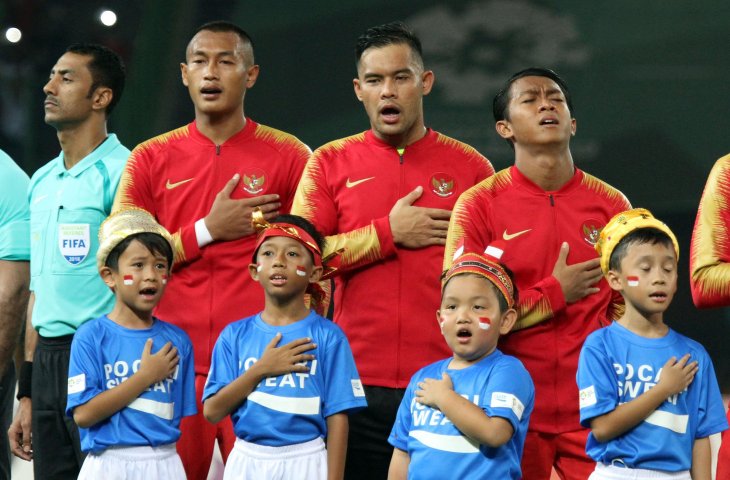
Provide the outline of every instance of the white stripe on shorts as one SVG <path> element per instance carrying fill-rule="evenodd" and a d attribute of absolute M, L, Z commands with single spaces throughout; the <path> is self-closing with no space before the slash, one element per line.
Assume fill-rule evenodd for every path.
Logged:
<path fill-rule="evenodd" d="M 589 478 L 589 480 L 631 480 L 644 479 L 667 480 L 691 480 L 690 471 L 670 472 L 653 470 L 629 468 L 620 466 L 610 465 L 606 465 L 602 463 L 597 463 L 596 468 Z"/>

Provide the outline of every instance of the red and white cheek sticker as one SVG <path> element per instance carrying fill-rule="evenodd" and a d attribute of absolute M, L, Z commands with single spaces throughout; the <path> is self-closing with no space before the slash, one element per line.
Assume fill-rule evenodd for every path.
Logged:
<path fill-rule="evenodd" d="M 304 266 L 298 265 L 296 268 L 296 274 L 303 277 L 307 275 L 306 269 Z"/>
<path fill-rule="evenodd" d="M 627 276 L 627 282 L 628 286 L 635 287 L 639 286 L 639 277 L 637 276 Z"/>
<path fill-rule="evenodd" d="M 132 275 L 124 275 L 123 278 L 123 284 L 128 286 L 133 284 L 134 283 Z"/>
<path fill-rule="evenodd" d="M 163 274 L 161 278 L 162 278 L 162 284 L 164 285 L 166 284 L 168 280 L 168 276 L 165 274 Z"/>
<path fill-rule="evenodd" d="M 491 327 L 491 319 L 487 317 L 481 317 L 480 316 L 478 325 L 480 329 L 485 330 L 489 330 Z"/>
<path fill-rule="evenodd" d="M 256 270 L 257 272 L 261 272 L 263 268 L 263 266 L 259 264 L 256 265 Z"/>

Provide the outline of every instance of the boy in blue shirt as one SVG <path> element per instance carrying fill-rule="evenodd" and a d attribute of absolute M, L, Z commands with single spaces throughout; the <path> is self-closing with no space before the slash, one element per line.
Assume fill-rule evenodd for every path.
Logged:
<path fill-rule="evenodd" d="M 365 395 L 347 339 L 339 327 L 305 307 L 305 293 L 318 299 L 317 284 L 323 274 L 322 252 L 324 240 L 311 224 L 300 217 L 289 215 L 279 216 L 273 224 L 266 223 L 261 212 L 255 212 L 253 221 L 259 233 L 250 270 L 251 277 L 261 284 L 265 293 L 265 308 L 261 313 L 231 324 L 223 330 L 214 348 L 211 367 L 203 397 L 205 417 L 214 424 L 230 413 L 237 439 L 225 467 L 224 480 L 270 478 L 285 479 L 339 479 L 343 478 L 348 430 L 347 413 L 366 407 Z"/>
<path fill-rule="evenodd" d="M 432 364 L 418 371 L 411 380 L 399 408 L 389 441 L 395 447 L 388 475 L 388 480 L 409 479 L 479 478 L 510 479 L 522 478 L 520 464 L 529 419 L 534 403 L 534 386 L 528 373 L 519 360 L 501 353 L 496 347 L 500 336 L 509 332 L 518 316 L 514 306 L 517 295 L 510 272 L 498 262 L 474 253 L 466 253 L 457 258 L 444 276 L 441 303 L 437 318 L 446 342 L 454 353 L 453 357 Z"/>
<path fill-rule="evenodd" d="M 591 476 L 591 480 L 640 478 L 665 479 L 711 479 L 711 459 L 709 435 L 726 430 L 728 426 L 713 366 L 708 354 L 700 344 L 672 330 L 664 323 L 663 316 L 676 292 L 678 243 L 670 229 L 644 209 L 633 209 L 614 216 L 604 228 L 596 245 L 602 269 L 610 287 L 623 295 L 626 307 L 624 315 L 612 324 L 591 334 L 582 348 L 577 375 L 581 423 L 591 429 L 586 448 L 588 455 L 597 461 L 596 469 Z"/>
<path fill-rule="evenodd" d="M 88 453 L 78 479 L 121 478 L 139 480 L 151 478 L 167 480 L 185 479 L 185 473 L 174 444 L 180 436 L 180 422 L 182 417 L 196 414 L 192 344 L 186 333 L 177 327 L 153 317 L 152 312 L 163 294 L 173 261 L 172 238 L 145 210 L 129 209 L 110 216 L 100 227 L 97 263 L 102 280 L 114 291 L 116 298 L 115 306 L 109 314 L 82 325 L 75 334 L 72 344 L 69 370 L 67 415 L 72 416 L 79 427 L 82 450 Z"/>

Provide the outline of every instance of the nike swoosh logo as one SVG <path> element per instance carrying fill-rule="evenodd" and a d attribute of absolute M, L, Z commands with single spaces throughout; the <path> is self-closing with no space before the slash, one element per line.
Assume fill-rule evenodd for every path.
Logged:
<path fill-rule="evenodd" d="M 45 198 L 49 196 L 46 194 L 44 195 L 42 195 L 36 198 L 33 202 L 34 205 L 40 202 L 45 199 Z"/>
<path fill-rule="evenodd" d="M 511 234 L 508 234 L 506 228 L 503 234 L 503 240 L 508 241 L 530 231 L 532 229 L 528 229 Z"/>
<path fill-rule="evenodd" d="M 166 187 L 169 191 L 177 187 L 193 180 L 195 178 L 193 177 L 188 179 L 173 183 L 171 183 L 169 179 L 167 180 Z"/>
<path fill-rule="evenodd" d="M 365 178 L 358 180 L 354 181 L 350 181 L 349 176 L 346 181 L 346 186 L 347 188 L 351 188 L 367 181 L 374 179 L 376 177 L 371 177 Z"/>

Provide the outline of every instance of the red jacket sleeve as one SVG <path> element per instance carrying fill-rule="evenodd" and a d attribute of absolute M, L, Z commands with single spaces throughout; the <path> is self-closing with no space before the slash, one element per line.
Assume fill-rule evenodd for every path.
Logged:
<path fill-rule="evenodd" d="M 136 147 L 131 154 L 123 172 L 117 192 L 112 210 L 114 212 L 128 208 L 140 208 L 150 212 L 153 216 L 157 217 L 153 191 L 151 183 L 150 168 L 154 153 L 151 149 L 150 145 L 145 143 Z M 193 223 L 181 227 L 177 232 L 171 232 L 174 244 L 175 263 L 178 264 L 192 261 L 200 257 L 201 252 L 198 244 Z"/>
<path fill-rule="evenodd" d="M 337 211 L 331 190 L 327 182 L 326 161 L 321 150 L 317 150 L 310 158 L 305 168 L 294 199 L 292 213 L 303 217 L 312 222 L 319 231 L 326 236 L 327 244 L 324 256 L 340 249 L 345 249 L 340 258 L 339 270 L 344 271 L 368 264 L 395 254 L 396 250 L 393 241 L 388 216 L 375 219 L 370 224 L 349 232 L 338 232 Z"/>
<path fill-rule="evenodd" d="M 704 308 L 726 306 L 730 305 L 730 236 L 728 230 L 730 223 L 730 154 L 718 160 L 711 171 L 702 195 L 691 240 L 690 255 L 690 284 L 693 301 L 697 307 Z"/>

